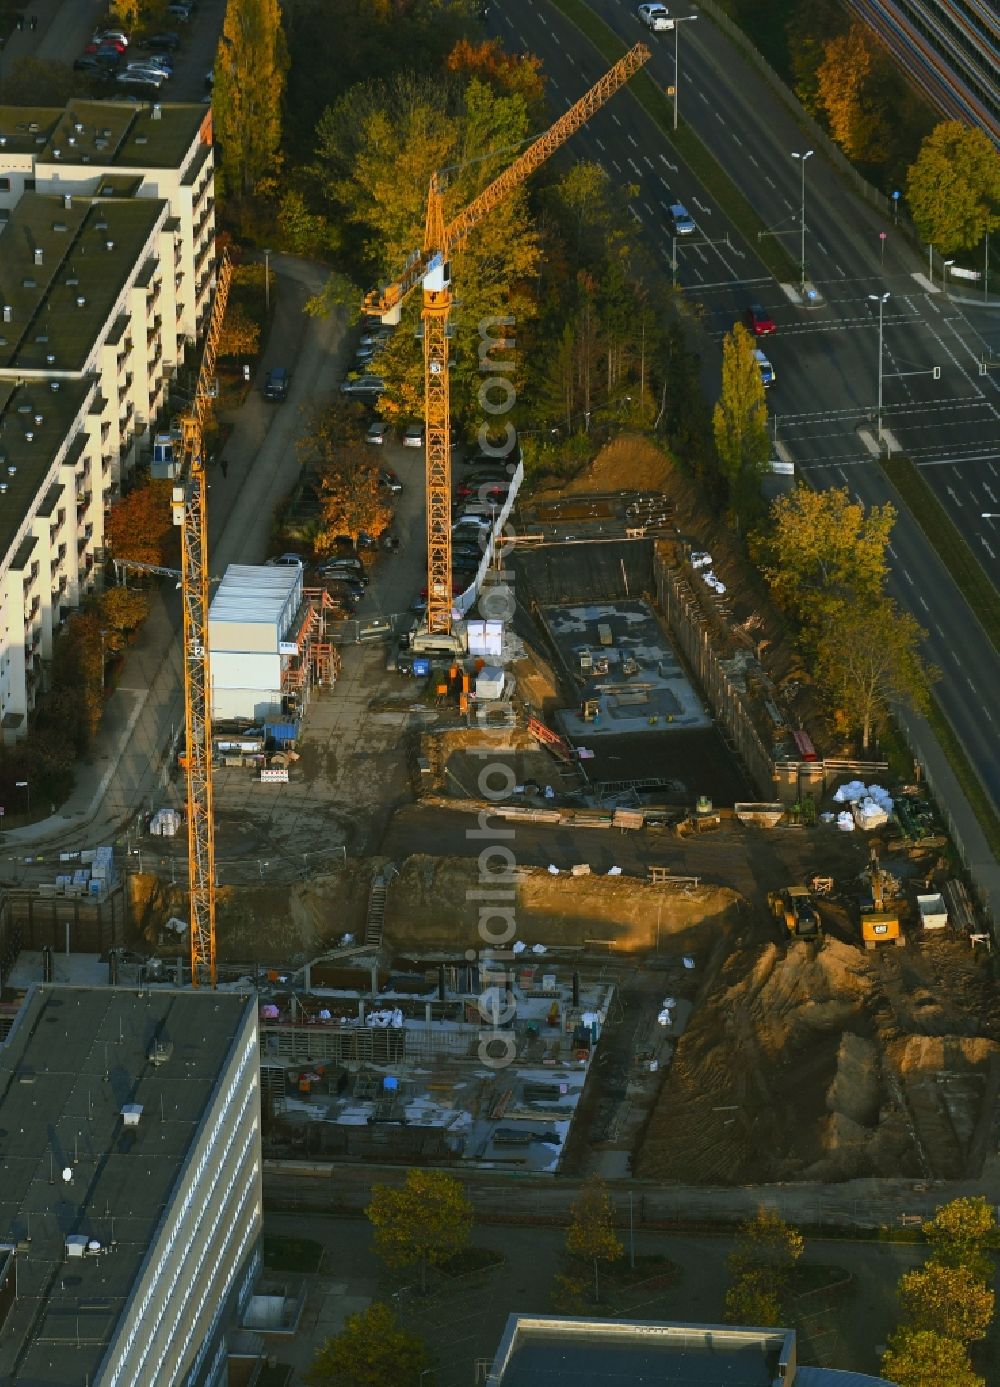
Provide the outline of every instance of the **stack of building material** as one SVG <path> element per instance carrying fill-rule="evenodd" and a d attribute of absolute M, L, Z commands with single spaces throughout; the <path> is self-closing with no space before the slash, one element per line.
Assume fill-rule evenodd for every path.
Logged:
<path fill-rule="evenodd" d="M 102 883 L 103 888 L 110 886 L 114 879 L 114 873 L 113 850 L 111 846 L 102 846 L 94 850 L 94 855 L 91 867 L 91 875 L 92 881 Z"/>
<path fill-rule="evenodd" d="M 179 831 L 181 823 L 181 816 L 177 810 L 169 807 L 161 807 L 152 817 L 149 824 L 149 832 L 155 836 L 174 836 Z"/>

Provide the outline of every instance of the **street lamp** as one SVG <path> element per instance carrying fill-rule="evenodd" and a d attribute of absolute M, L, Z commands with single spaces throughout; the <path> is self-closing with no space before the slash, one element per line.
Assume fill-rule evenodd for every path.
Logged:
<path fill-rule="evenodd" d="M 806 272 L 806 225 L 805 202 L 805 170 L 806 162 L 815 151 L 811 149 L 805 152 L 791 152 L 791 157 L 801 162 L 801 196 L 800 209 L 801 243 L 800 259 L 801 275 L 801 289 L 804 297 L 805 292 Z"/>
<path fill-rule="evenodd" d="M 684 22 L 697 19 L 699 15 L 689 15 L 677 18 L 672 21 L 675 35 L 674 72 L 673 107 L 673 130 L 678 131 L 679 102 L 679 25 Z"/>
<path fill-rule="evenodd" d="M 265 312 L 269 313 L 269 260 L 273 250 L 266 248 L 263 252 L 265 263 Z"/>
<path fill-rule="evenodd" d="M 878 337 L 877 414 L 878 440 L 881 445 L 883 439 L 882 422 L 883 386 L 883 318 L 884 306 L 890 297 L 890 292 L 886 291 L 882 294 L 868 294 L 868 300 L 878 303 Z"/>
<path fill-rule="evenodd" d="M 15 784 L 16 788 L 23 788 L 26 792 L 25 796 L 26 800 L 26 815 L 30 818 L 30 786 L 28 780 L 16 781 Z"/>

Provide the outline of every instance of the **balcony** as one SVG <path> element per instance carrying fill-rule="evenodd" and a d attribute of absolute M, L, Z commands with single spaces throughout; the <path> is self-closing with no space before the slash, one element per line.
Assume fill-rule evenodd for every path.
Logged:
<path fill-rule="evenodd" d="M 133 382 L 133 373 L 129 371 L 118 390 L 118 398 L 120 407 L 123 404 L 124 398 L 128 392 Z"/>

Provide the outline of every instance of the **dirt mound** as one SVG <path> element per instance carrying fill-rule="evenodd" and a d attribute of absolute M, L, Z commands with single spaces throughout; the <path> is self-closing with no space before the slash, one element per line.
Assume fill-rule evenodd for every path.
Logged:
<path fill-rule="evenodd" d="M 852 1033 L 844 1033 L 838 1050 L 836 1073 L 827 1091 L 826 1102 L 833 1115 L 848 1119 L 855 1125 L 868 1126 L 877 1115 L 880 1095 L 880 1057 L 876 1046 L 872 1041 Z"/>
<path fill-rule="evenodd" d="M 731 1005 L 749 1004 L 762 1052 L 774 1055 L 808 1041 L 813 1034 L 840 1030 L 867 1002 L 871 989 L 862 953 L 856 948 L 831 938 L 820 951 L 806 941 L 795 941 L 783 954 L 777 943 L 766 947 L 749 975 L 731 990 Z"/>
<path fill-rule="evenodd" d="M 618 953 L 654 948 L 658 921 L 661 942 L 669 937 L 671 950 L 701 949 L 728 929 L 736 918 L 737 894 L 725 888 L 701 887 L 685 892 L 665 890 L 638 879 L 625 877 L 550 875 L 544 868 L 516 868 L 511 885 L 498 884 L 481 875 L 477 859 L 430 858 L 422 855 L 406 859 L 388 894 L 384 935 L 392 947 L 481 948 L 480 911 L 489 915 L 492 895 L 509 892 L 510 898 L 496 902 L 498 909 L 510 909 L 517 939 L 530 944 L 611 947 Z M 503 855 L 484 861 L 485 872 L 504 869 Z M 486 922 L 489 931 L 502 932 L 502 923 L 497 919 Z M 477 825 L 470 817 L 470 831 Z"/>
<path fill-rule="evenodd" d="M 623 435 L 606 445 L 586 467 L 569 482 L 555 489 L 539 492 L 535 499 L 542 500 L 563 497 L 569 494 L 583 494 L 618 491 L 624 487 L 634 490 L 664 491 L 675 466 L 669 456 L 646 437 Z"/>

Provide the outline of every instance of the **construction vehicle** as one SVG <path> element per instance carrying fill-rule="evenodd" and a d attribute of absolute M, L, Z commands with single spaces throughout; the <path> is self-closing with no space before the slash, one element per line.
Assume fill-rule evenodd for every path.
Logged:
<path fill-rule="evenodd" d="M 866 950 L 875 950 L 879 944 L 892 942 L 900 948 L 905 945 L 900 919 L 898 884 L 893 876 L 880 866 L 877 846 L 872 845 L 869 865 L 862 877 L 869 882 L 869 890 L 862 895 L 859 904 L 861 934 Z"/>
<path fill-rule="evenodd" d="M 451 497 L 451 457 L 448 335 L 452 302 L 451 259 L 475 227 L 536 170 L 651 58 L 650 49 L 637 43 L 589 91 L 462 210 L 445 223 L 443 188 L 437 172 L 430 179 L 422 250 L 412 252 L 397 280 L 365 297 L 364 312 L 398 325 L 404 300 L 418 284 L 422 285 L 422 308 L 425 400 L 427 553 L 428 564 L 426 630 L 433 634 L 449 634 L 452 622 Z"/>
<path fill-rule="evenodd" d="M 811 892 L 805 885 L 792 885 L 768 894 L 769 905 L 776 919 L 783 920 L 790 936 L 796 939 L 819 940 L 823 934 L 822 923 Z"/>

